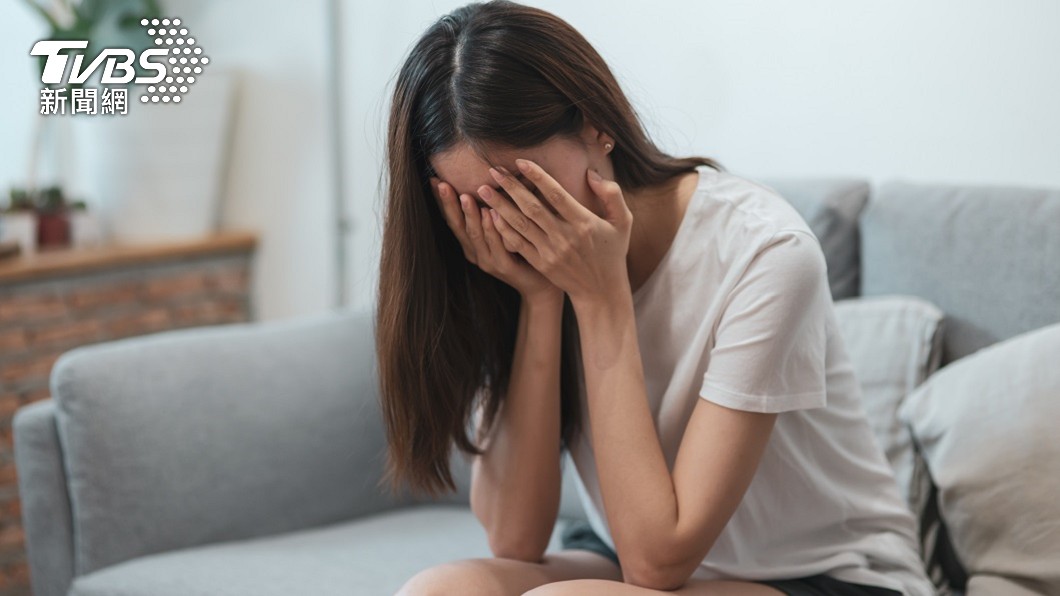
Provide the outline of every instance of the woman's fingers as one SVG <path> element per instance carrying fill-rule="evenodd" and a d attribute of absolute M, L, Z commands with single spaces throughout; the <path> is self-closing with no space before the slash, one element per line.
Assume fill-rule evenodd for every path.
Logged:
<path fill-rule="evenodd" d="M 489 211 L 490 222 L 501 241 L 503 248 L 509 252 L 518 252 L 512 244 L 511 239 L 514 235 L 510 227 L 506 226 L 506 222 L 500 217 L 492 207 Z"/>
<path fill-rule="evenodd" d="M 463 250 L 467 260 L 484 269 L 494 269 L 503 262 L 514 262 L 515 254 L 520 254 L 529 263 L 537 262 L 537 248 L 510 225 L 495 211 L 487 207 L 480 207 L 472 195 L 464 194 L 458 196 L 450 185 L 432 176 L 430 180 L 432 191 L 439 205 L 447 224 L 455 234 Z"/>
<path fill-rule="evenodd" d="M 462 215 L 462 210 L 452 188 L 446 183 L 440 181 L 434 177 L 430 177 L 432 191 L 440 207 L 447 224 L 453 232 L 461 246 L 466 258 L 474 264 L 475 260 L 474 249 L 466 235 L 465 228 L 465 219 Z"/>
<path fill-rule="evenodd" d="M 511 226 L 497 211 L 491 209 L 491 217 L 499 235 L 501 236 L 505 249 L 513 253 L 518 252 L 530 244 L 515 230 Z"/>
<path fill-rule="evenodd" d="M 471 196 L 463 193 L 460 197 L 461 206 L 465 216 L 466 232 L 469 239 L 475 255 L 479 258 L 488 258 L 489 254 L 489 249 L 486 243 L 483 233 L 483 229 L 480 217 L 479 209 L 475 206 L 475 202 Z M 479 260 L 475 260 L 477 265 Z"/>
<path fill-rule="evenodd" d="M 485 241 L 490 250 L 491 255 L 495 255 L 499 258 L 506 255 L 505 247 L 503 245 L 503 241 L 493 222 L 489 209 L 483 207 L 479 207 L 480 215 L 480 220 L 482 221 Z"/>
<path fill-rule="evenodd" d="M 566 189 L 538 164 L 528 159 L 516 159 L 517 164 L 523 173 L 541 193 L 546 200 L 545 204 L 549 206 L 567 222 L 577 222 L 586 220 L 592 216 L 592 212 L 582 205 L 569 194 Z M 554 218 L 544 218 L 551 226 Z"/>
<path fill-rule="evenodd" d="M 535 246 L 543 246 L 547 244 L 548 234 L 535 220 L 550 221 L 545 218 L 553 217 L 543 205 L 539 199 L 512 177 L 509 175 L 504 178 L 496 178 L 511 199 L 510 200 L 503 194 L 487 185 L 480 186 L 477 191 L 486 203 L 501 215 L 510 226 Z M 491 175 L 496 171 L 491 168 Z"/>
<path fill-rule="evenodd" d="M 505 249 L 510 252 L 520 254 L 532 266 L 540 271 L 540 263 L 538 250 L 532 243 L 528 241 L 517 231 L 499 214 L 495 210 L 491 210 L 492 222 L 497 230 L 503 242 Z"/>
<path fill-rule="evenodd" d="M 494 222 L 492 208 L 480 207 L 480 218 L 483 224 L 484 235 L 491 252 L 491 259 L 499 272 L 508 272 L 520 266 L 517 258 L 518 254 L 508 250 L 498 228 L 499 224 Z"/>

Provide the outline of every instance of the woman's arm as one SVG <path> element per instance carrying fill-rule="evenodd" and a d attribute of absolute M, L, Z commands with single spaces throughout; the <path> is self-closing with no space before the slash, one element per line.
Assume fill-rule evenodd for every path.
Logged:
<path fill-rule="evenodd" d="M 489 170 L 517 204 L 498 200 L 492 193 L 484 193 L 485 200 L 499 215 L 498 230 L 533 266 L 570 297 L 577 318 L 591 426 L 591 439 L 605 512 L 626 582 L 667 591 L 683 584 L 709 551 L 744 496 L 766 447 L 778 411 L 826 405 L 825 364 L 827 309 L 831 305 L 824 254 L 809 230 L 782 230 L 732 292 L 699 397 L 676 455 L 673 474 L 668 469 L 648 403 L 627 266 L 633 216 L 618 184 L 587 168 L 586 182 L 605 208 L 603 218 L 588 210 L 536 163 L 518 158 L 516 163 L 555 209 L 556 215 L 512 176 Z"/>
<path fill-rule="evenodd" d="M 543 298 L 524 299 L 520 312 L 510 385 L 496 424 L 482 446 L 487 451 L 473 460 L 470 507 L 486 529 L 493 556 L 537 562 L 541 560 L 549 542 L 558 513 L 561 482 L 560 457 L 560 378 L 561 322 L 565 294 L 559 292 Z"/>
<path fill-rule="evenodd" d="M 707 553 L 739 504 L 752 479 L 772 429 L 776 414 L 735 410 L 699 399 L 677 454 L 673 476 L 668 469 L 649 408 L 631 298 L 628 288 L 610 293 L 612 300 L 574 305 L 581 336 L 593 449 L 605 512 L 622 566 L 624 582 L 655 589 L 670 590 L 684 584 Z"/>

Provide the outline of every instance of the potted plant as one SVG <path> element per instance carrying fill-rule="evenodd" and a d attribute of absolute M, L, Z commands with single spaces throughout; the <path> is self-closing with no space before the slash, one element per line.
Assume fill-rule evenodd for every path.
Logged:
<path fill-rule="evenodd" d="M 69 221 L 67 217 L 67 205 L 62 189 L 57 186 L 50 186 L 40 190 L 37 197 L 38 229 L 38 248 L 69 246 Z"/>
<path fill-rule="evenodd" d="M 152 39 L 140 24 L 141 18 L 158 18 L 161 11 L 156 0 L 24 0 L 25 4 L 45 21 L 49 31 L 44 39 L 60 40 L 69 39 L 88 40 L 88 47 L 83 50 L 83 64 L 90 64 L 104 47 L 130 47 L 136 54 L 152 45 Z M 21 230 L 25 225 L 33 228 L 34 246 L 23 246 L 23 250 L 30 252 L 39 246 L 72 245 L 77 246 L 97 244 L 100 236 L 96 218 L 83 204 L 80 208 L 65 203 L 60 181 L 38 190 L 38 165 L 45 139 L 63 138 L 56 129 L 73 126 L 70 115 L 53 114 L 45 115 L 38 112 L 29 159 L 25 189 L 12 190 L 12 206 L 17 195 L 21 202 L 17 212 L 23 218 L 12 221 L 12 230 Z M 87 82 L 81 83 L 68 82 L 44 86 L 61 92 L 69 99 L 73 89 L 93 84 L 101 73 L 98 69 Z M 59 163 L 59 157 L 71 153 L 52 146 L 55 170 L 68 181 L 74 168 L 68 163 Z M 40 73 L 45 68 L 46 56 L 39 58 Z M 134 66 L 138 76 L 145 73 L 137 61 Z M 29 220 L 32 216 L 37 220 L 31 224 Z"/>
<path fill-rule="evenodd" d="M 23 254 L 31 254 L 45 247 L 69 247 L 76 248 L 100 245 L 101 235 L 98 219 L 84 200 L 69 201 L 60 186 L 50 186 L 32 192 L 19 188 L 11 188 L 8 208 L 0 209 L 0 241 L 17 241 Z"/>

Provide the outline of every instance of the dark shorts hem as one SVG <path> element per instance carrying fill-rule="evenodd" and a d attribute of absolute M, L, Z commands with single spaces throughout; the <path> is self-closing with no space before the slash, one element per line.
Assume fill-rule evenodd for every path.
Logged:
<path fill-rule="evenodd" d="M 825 574 L 818 574 L 799 578 L 774 580 L 756 580 L 755 582 L 773 587 L 781 591 L 788 596 L 904 596 L 901 592 L 885 587 L 855 583 L 840 580 Z"/>
<path fill-rule="evenodd" d="M 576 520 L 567 523 L 561 535 L 561 550 L 575 549 L 588 550 L 601 555 L 609 559 L 617 565 L 620 565 L 617 555 L 592 529 L 588 522 L 581 520 Z"/>
<path fill-rule="evenodd" d="M 755 583 L 767 585 L 781 591 L 787 596 L 904 596 L 901 592 L 884 587 L 853 583 L 840 580 L 825 574 L 818 574 L 799 578 L 771 580 L 756 580 Z M 588 550 L 599 554 L 620 565 L 617 555 L 592 529 L 590 524 L 583 520 L 575 520 L 567 523 L 561 534 L 561 550 L 575 549 Z"/>

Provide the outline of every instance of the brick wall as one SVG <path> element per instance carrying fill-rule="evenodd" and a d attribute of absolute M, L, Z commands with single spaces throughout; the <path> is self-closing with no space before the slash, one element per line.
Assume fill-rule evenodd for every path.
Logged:
<path fill-rule="evenodd" d="M 177 328 L 242 322 L 255 319 L 249 297 L 250 253 L 199 256 L 157 263 L 126 264 L 97 271 L 0 284 L 0 596 L 30 593 L 12 442 L 11 419 L 17 407 L 49 396 L 48 378 L 52 365 L 62 353 L 74 347 Z"/>

